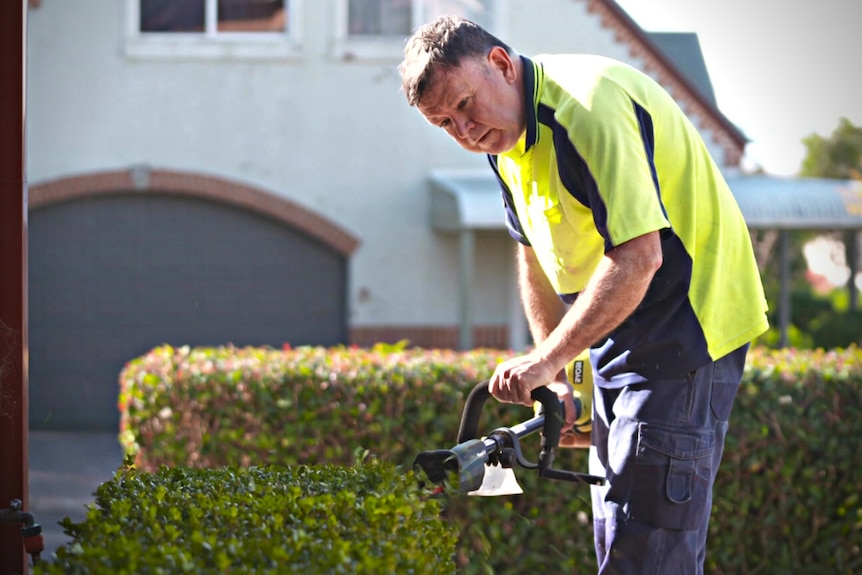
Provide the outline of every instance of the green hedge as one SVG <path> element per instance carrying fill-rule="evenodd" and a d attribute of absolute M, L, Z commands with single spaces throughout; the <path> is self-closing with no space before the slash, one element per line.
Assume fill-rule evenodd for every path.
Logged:
<path fill-rule="evenodd" d="M 467 354 L 450 351 L 405 350 L 398 346 L 383 346 L 373 349 L 305 347 L 285 350 L 262 348 L 175 348 L 164 345 L 127 364 L 120 377 L 121 442 L 140 468 L 153 471 L 163 464 L 196 467 L 326 463 L 352 465 L 356 451 L 364 448 L 397 464 L 411 463 L 417 445 L 431 447 L 456 435 L 465 389 L 490 376 L 502 353 L 483 349 Z"/>
<path fill-rule="evenodd" d="M 489 350 L 458 352 L 382 347 L 373 349 L 309 348 L 278 350 L 263 348 L 172 348 L 165 345 L 129 363 L 121 375 L 121 440 L 143 470 L 163 465 L 195 467 L 314 464 L 355 465 L 355 452 L 364 449 L 406 471 L 419 451 L 453 446 L 466 393 L 511 352 Z M 862 471 L 856 463 L 862 427 L 862 353 L 854 347 L 833 352 L 753 349 L 731 422 L 724 463 L 717 480 L 706 571 L 713 574 L 778 573 L 850 573 L 862 569 L 862 506 L 857 495 L 862 487 Z M 456 563 L 460 574 L 595 573 L 588 488 L 577 485 L 537 479 L 531 472 L 515 470 L 526 494 L 503 498 L 453 498 L 447 502 L 446 517 L 460 529 Z M 482 416 L 483 432 L 528 418 L 530 409 L 491 402 Z M 586 471 L 586 450 L 563 450 L 554 467 Z M 534 460 L 538 452 L 538 440 L 525 442 L 525 456 Z"/>
<path fill-rule="evenodd" d="M 780 351 L 752 350 L 744 382 L 733 411 L 722 467 L 717 480 L 710 533 L 708 563 L 712 574 L 761 573 L 817 573 L 846 574 L 862 572 L 862 469 L 859 465 L 862 449 L 862 350 L 852 347 L 844 350 Z"/>
<path fill-rule="evenodd" d="M 76 524 L 67 519 L 62 524 L 74 540 L 58 549 L 56 560 L 37 564 L 36 574 L 88 575 L 92 574 L 135 575 L 192 573 L 271 574 L 426 574 L 454 573 L 455 531 L 441 519 L 438 502 L 420 498 L 416 485 L 390 465 L 372 461 L 350 469 L 333 466 L 300 466 L 292 468 L 224 468 L 216 469 L 162 468 L 154 473 L 141 473 L 130 467 L 121 468 L 112 480 L 101 485 L 84 521 Z"/>

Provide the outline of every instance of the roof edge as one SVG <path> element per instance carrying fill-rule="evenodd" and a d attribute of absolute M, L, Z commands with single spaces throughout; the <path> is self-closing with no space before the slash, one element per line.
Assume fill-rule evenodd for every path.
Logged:
<path fill-rule="evenodd" d="M 667 72 L 697 107 L 702 110 L 725 132 L 731 143 L 739 148 L 738 154 L 732 154 L 732 165 L 737 165 L 743 154 L 745 146 L 750 140 L 717 106 L 708 101 L 694 85 L 662 51 L 643 28 L 614 0 L 584 0 L 588 5 L 588 10 L 601 16 L 606 26 L 617 30 L 620 25 L 623 29 L 618 39 L 632 48 L 634 56 L 639 56 L 637 48 L 644 50 L 655 62 L 657 73 Z M 652 64 L 649 58 L 645 58 L 645 65 L 648 69 Z"/>

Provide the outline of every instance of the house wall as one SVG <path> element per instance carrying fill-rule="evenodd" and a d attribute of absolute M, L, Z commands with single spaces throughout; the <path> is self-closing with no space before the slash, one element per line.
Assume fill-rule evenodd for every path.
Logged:
<path fill-rule="evenodd" d="M 484 157 L 463 151 L 440 130 L 432 129 L 404 100 L 396 68 L 400 58 L 400 44 L 382 58 L 345 57 L 345 51 L 337 50 L 339 5 L 335 0 L 304 0 L 295 3 L 299 35 L 284 57 L 193 57 L 167 52 L 155 58 L 136 55 L 128 34 L 129 4 L 126 0 L 47 1 L 29 13 L 27 100 L 27 175 L 31 185 L 82 174 L 106 172 L 141 165 L 195 175 L 202 174 L 240 182 L 285 198 L 354 235 L 360 243 L 350 260 L 348 287 L 349 324 L 354 328 L 382 326 L 456 326 L 458 321 L 458 238 L 433 231 L 428 222 L 428 173 L 439 168 L 486 168 Z M 641 64 L 583 0 L 507 0 L 496 32 L 521 52 L 583 51 L 596 52 Z M 510 321 L 513 310 L 512 242 L 503 230 L 479 234 L 473 318 L 478 325 L 501 325 Z"/>

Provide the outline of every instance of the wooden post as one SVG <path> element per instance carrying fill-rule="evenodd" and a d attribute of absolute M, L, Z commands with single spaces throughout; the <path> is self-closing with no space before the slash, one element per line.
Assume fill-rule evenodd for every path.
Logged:
<path fill-rule="evenodd" d="M 23 501 L 23 510 L 28 510 L 28 411 L 27 254 L 27 188 L 25 174 L 25 144 L 26 0 L 0 1 L 0 125 L 0 439 L 0 509 L 7 509 L 14 498 Z M 28 557 L 25 552 L 21 532 L 22 525 L 0 523 L 0 573 L 14 575 L 28 573 Z"/>

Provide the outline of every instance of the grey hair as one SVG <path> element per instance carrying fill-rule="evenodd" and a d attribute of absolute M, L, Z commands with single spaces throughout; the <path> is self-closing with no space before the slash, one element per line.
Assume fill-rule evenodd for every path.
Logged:
<path fill-rule="evenodd" d="M 417 29 L 407 41 L 404 50 L 404 58 L 398 69 L 402 82 L 402 89 L 405 93 L 410 106 L 416 106 L 433 81 L 437 71 L 455 69 L 466 59 L 486 55 L 495 47 L 500 47 L 510 54 L 514 53 L 509 46 L 474 22 L 461 17 L 445 15 Z"/>

